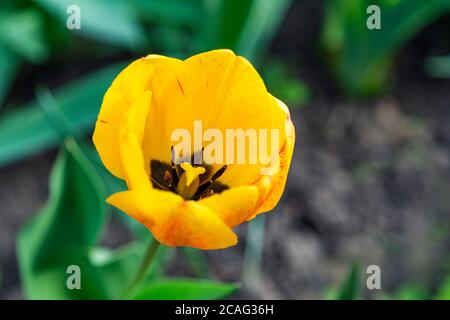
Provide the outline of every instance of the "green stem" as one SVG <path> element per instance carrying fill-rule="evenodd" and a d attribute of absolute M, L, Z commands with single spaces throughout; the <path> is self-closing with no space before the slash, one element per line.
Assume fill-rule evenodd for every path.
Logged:
<path fill-rule="evenodd" d="M 155 256 L 161 244 L 155 239 L 149 245 L 147 249 L 144 257 L 134 279 L 131 283 L 128 288 L 125 292 L 125 298 L 129 297 L 137 288 L 146 277 L 151 266 Z"/>

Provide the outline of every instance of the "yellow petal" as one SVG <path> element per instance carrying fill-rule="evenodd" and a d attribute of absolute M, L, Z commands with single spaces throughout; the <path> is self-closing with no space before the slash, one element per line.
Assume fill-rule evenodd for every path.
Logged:
<path fill-rule="evenodd" d="M 174 246 L 189 246 L 205 250 L 221 249 L 237 244 L 237 236 L 212 210 L 194 201 L 185 201 L 168 216 L 167 223 L 163 224 L 156 224 L 151 228 L 152 232 L 157 239 L 167 245 Z"/>
<path fill-rule="evenodd" d="M 147 114 L 151 104 L 151 99 L 152 95 L 150 91 L 144 91 L 141 95 L 137 97 L 135 101 L 129 109 L 126 112 L 119 126 L 119 135 L 120 155 L 122 163 L 124 163 L 123 172 L 129 189 L 133 189 L 139 186 L 147 189 L 151 188 L 151 183 L 149 177 L 149 165 L 145 162 L 142 151 L 142 140 L 145 128 Z"/>
<path fill-rule="evenodd" d="M 170 66 L 180 60 L 154 55 L 139 59 L 132 63 L 117 76 L 105 94 L 96 124 L 93 139 L 95 145 L 102 161 L 107 169 L 114 175 L 119 178 L 124 179 L 123 168 L 119 153 L 119 125 L 126 111 L 140 94 L 146 90 L 151 90 L 155 83 L 161 83 L 170 69 Z"/>
<path fill-rule="evenodd" d="M 135 199 L 136 192 L 128 191 L 121 191 L 123 192 L 118 192 L 109 196 L 106 200 L 106 202 L 115 207 L 119 209 L 134 219 L 143 224 L 149 226 L 153 224 L 154 222 L 150 215 L 145 215 L 143 211 L 139 209 Z"/>
<path fill-rule="evenodd" d="M 280 199 L 283 193 L 285 186 L 289 169 L 291 162 L 294 148 L 295 140 L 295 129 L 293 124 L 290 118 L 289 112 L 285 104 L 281 101 L 277 100 L 280 106 L 286 113 L 286 140 L 280 152 L 280 170 L 278 174 L 273 177 L 271 177 L 272 181 L 271 189 L 268 193 L 267 197 L 262 201 L 260 206 L 257 210 L 257 213 L 261 213 L 269 211 L 273 209 L 276 205 Z"/>
<path fill-rule="evenodd" d="M 108 203 L 117 207 L 146 226 L 152 233 L 157 240 L 163 244 L 170 246 L 189 246 L 205 250 L 209 250 L 225 248 L 237 244 L 237 237 L 235 234 L 213 210 L 194 201 L 185 201 L 179 196 L 173 193 L 154 189 L 149 192 L 143 192 L 140 190 L 120 192 L 113 195 L 108 198 Z"/>
<path fill-rule="evenodd" d="M 177 129 L 183 128 L 188 130 L 194 139 L 194 120 L 202 121 L 203 132 L 211 128 L 219 129 L 225 137 L 226 129 L 253 129 L 257 131 L 261 129 L 280 129 L 279 146 L 284 141 L 285 114 L 278 106 L 274 98 L 268 93 L 262 80 L 257 72 L 247 60 L 235 55 L 231 50 L 215 50 L 194 56 L 173 67 L 173 71 L 167 77 L 153 97 L 154 106 L 151 111 L 149 118 L 152 125 L 147 128 L 143 143 L 145 156 L 150 159 L 166 160 L 170 159 L 170 147 L 175 143 L 170 140 L 172 132 Z M 231 164 L 221 178 L 221 182 L 230 186 L 235 186 L 254 183 L 260 177 L 260 164 Z M 201 146 L 195 146 L 192 140 L 191 147 L 193 153 L 210 143 L 205 141 Z M 248 147 L 246 151 L 246 161 L 251 151 L 255 152 Z M 154 141 L 159 144 L 154 147 Z"/>
<path fill-rule="evenodd" d="M 258 188 L 255 186 L 239 186 L 241 187 L 236 187 L 200 200 L 199 204 L 206 206 L 213 210 L 230 228 L 232 228 L 247 220 L 254 211 L 258 198 Z"/>

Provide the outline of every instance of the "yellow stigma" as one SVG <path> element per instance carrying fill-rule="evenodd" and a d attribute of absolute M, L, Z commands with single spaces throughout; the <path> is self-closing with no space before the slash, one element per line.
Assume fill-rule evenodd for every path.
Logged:
<path fill-rule="evenodd" d="M 205 173 L 205 168 L 201 167 L 194 167 L 189 163 L 185 162 L 180 165 L 182 169 L 184 169 L 186 176 L 186 186 L 190 186 L 192 182 L 202 174 Z"/>

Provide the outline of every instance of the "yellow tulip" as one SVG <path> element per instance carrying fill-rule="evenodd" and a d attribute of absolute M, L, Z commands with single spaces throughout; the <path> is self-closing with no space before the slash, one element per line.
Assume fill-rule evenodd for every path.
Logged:
<path fill-rule="evenodd" d="M 193 56 L 185 61 L 156 55 L 150 55 L 133 62 L 120 73 L 105 94 L 96 124 L 93 141 L 104 165 L 115 176 L 126 181 L 128 190 L 113 194 L 106 201 L 146 226 L 160 243 L 171 246 L 188 246 L 208 250 L 228 247 L 237 244 L 237 235 L 231 230 L 236 226 L 274 208 L 283 193 L 294 147 L 295 132 L 287 107 L 268 92 L 259 74 L 245 58 L 235 55 L 231 50 L 215 50 Z M 186 128 L 192 132 L 194 121 L 202 121 L 203 129 L 214 128 L 224 132 L 230 128 L 279 129 L 279 161 L 272 175 L 262 175 L 260 163 L 196 165 L 186 162 L 179 164 L 173 163 L 171 133 L 178 128 Z"/>

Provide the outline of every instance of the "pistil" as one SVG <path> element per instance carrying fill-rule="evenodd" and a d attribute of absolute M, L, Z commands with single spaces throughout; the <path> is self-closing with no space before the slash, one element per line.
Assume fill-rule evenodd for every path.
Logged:
<path fill-rule="evenodd" d="M 199 186 L 200 182 L 199 176 L 205 172 L 205 168 L 201 167 L 194 167 L 188 163 L 183 163 L 179 166 L 184 170 L 176 189 L 177 193 L 181 195 L 185 199 L 191 199 L 196 193 Z"/>

